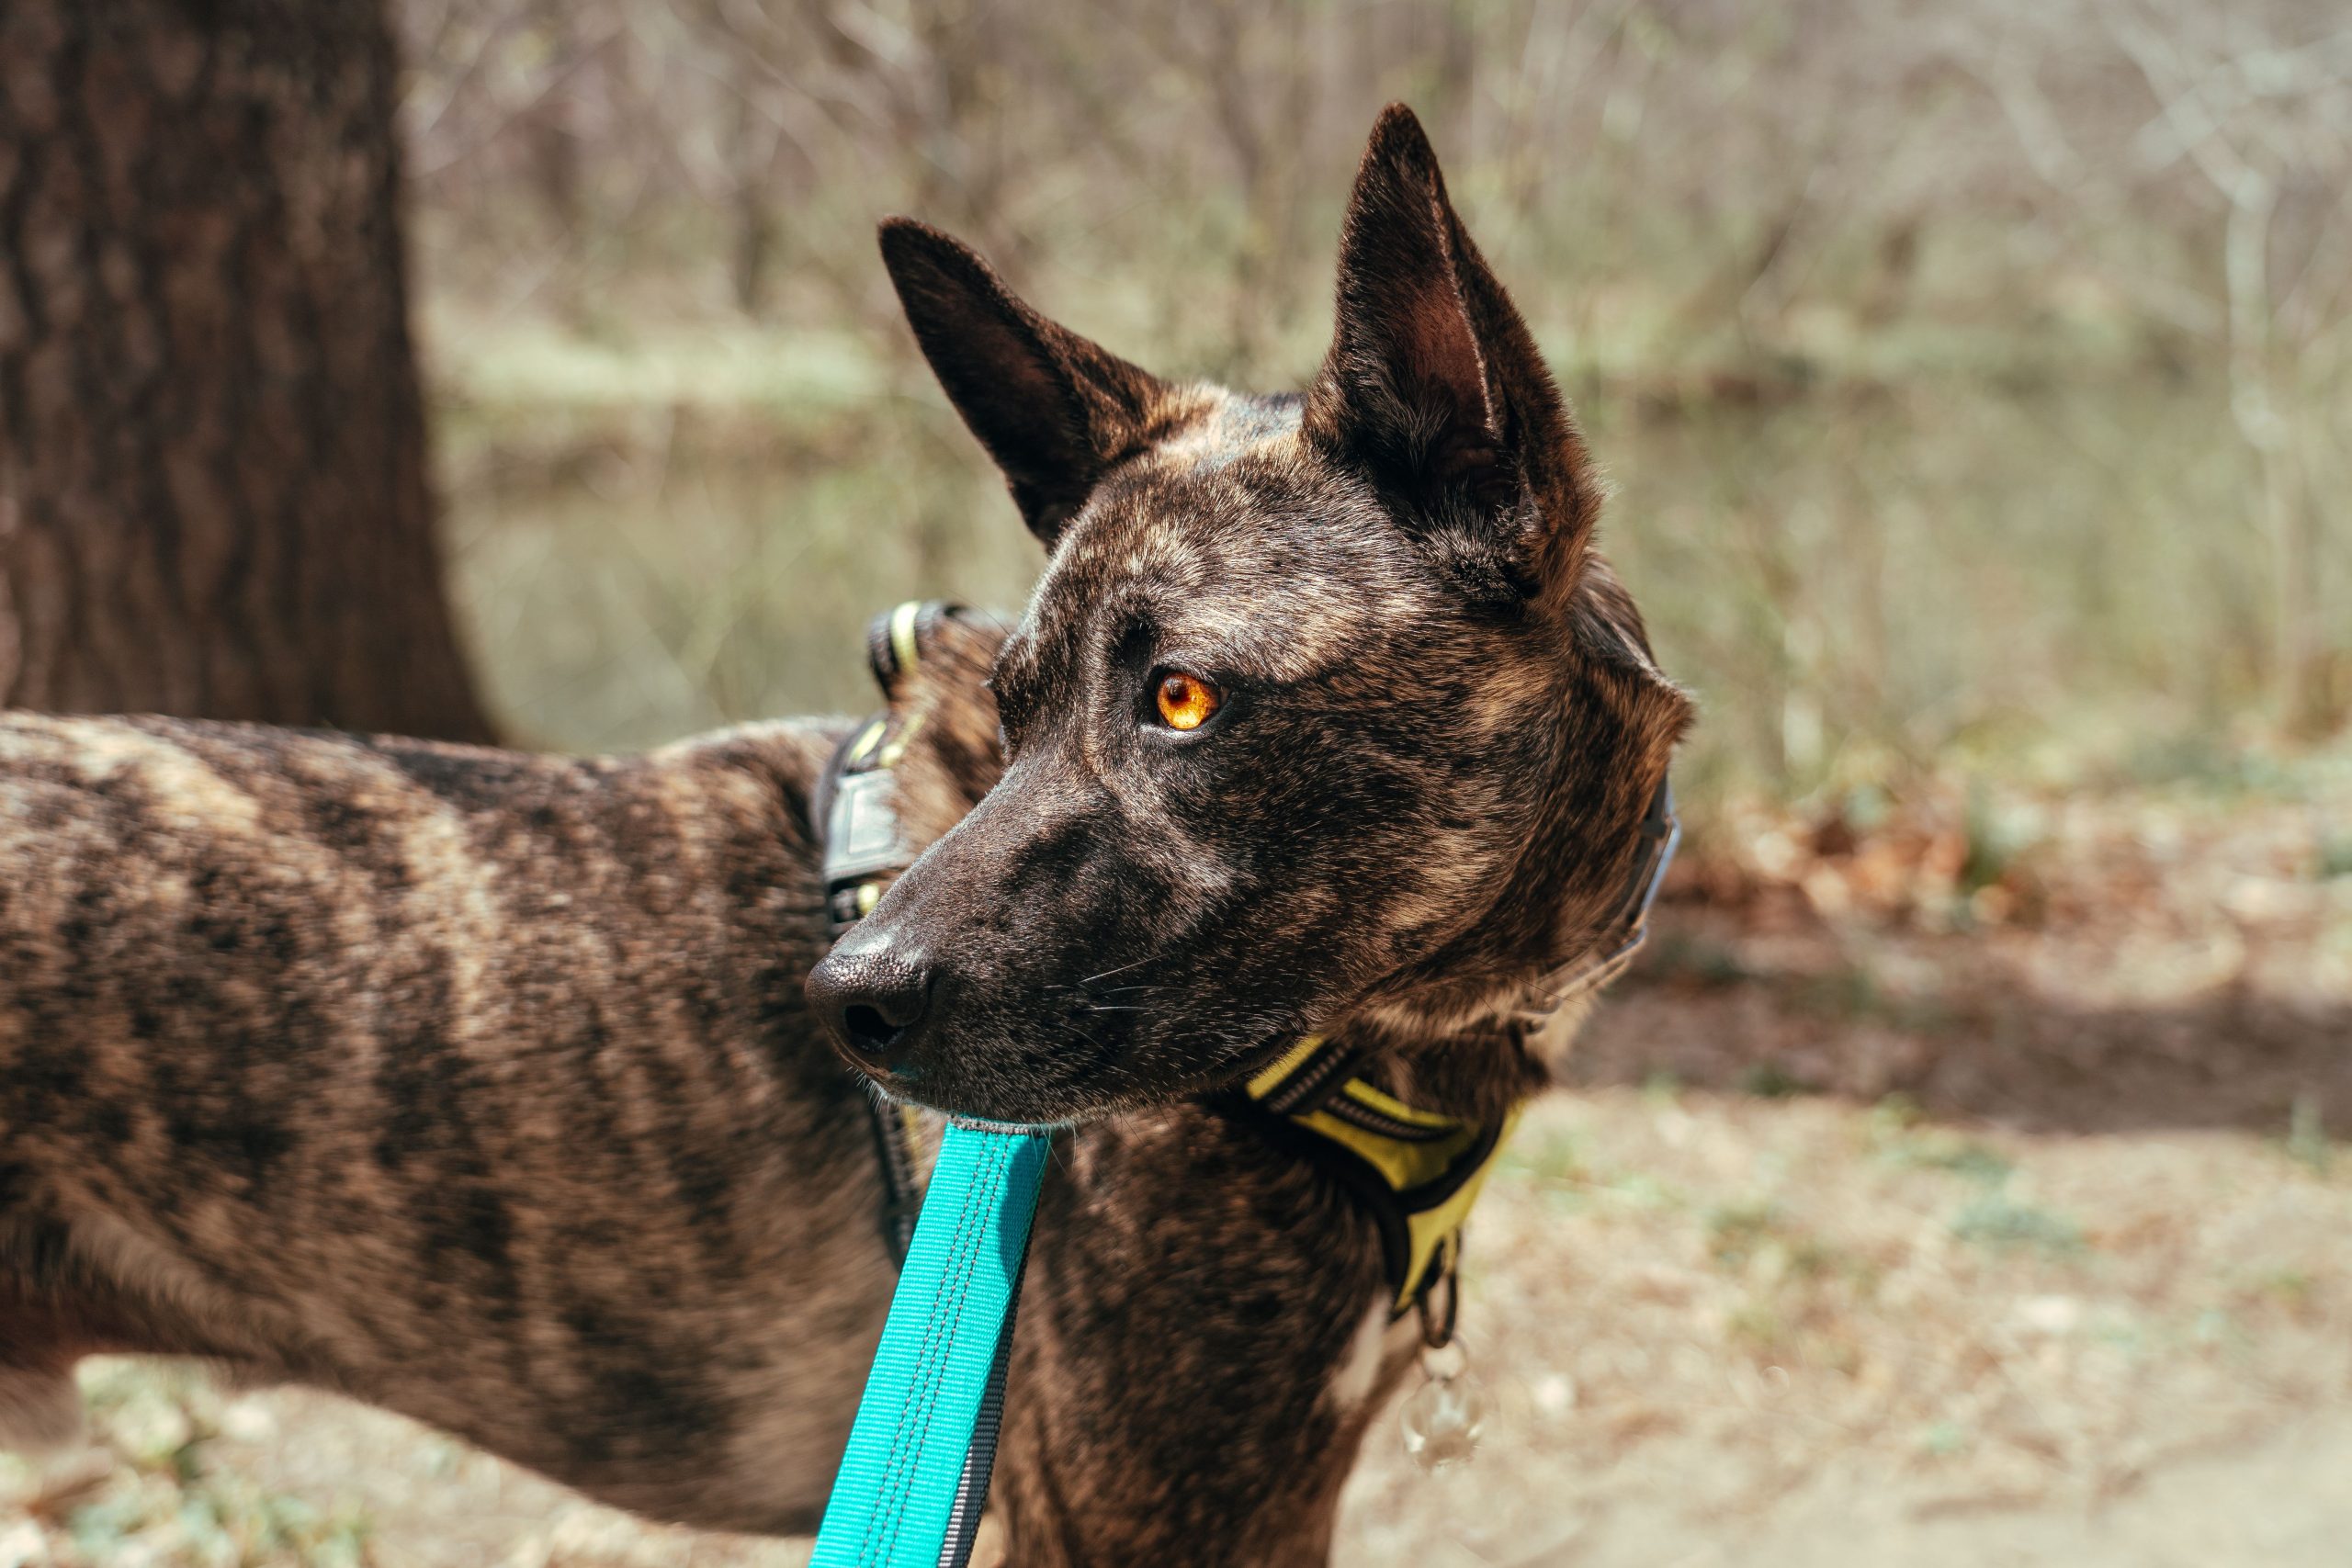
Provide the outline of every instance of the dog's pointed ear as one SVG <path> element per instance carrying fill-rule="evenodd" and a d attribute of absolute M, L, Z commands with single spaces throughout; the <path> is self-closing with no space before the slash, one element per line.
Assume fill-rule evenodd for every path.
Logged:
<path fill-rule="evenodd" d="M 1582 440 L 1524 323 L 1451 207 L 1437 161 L 1419 121 L 1404 105 L 1391 105 L 1377 121 L 1359 171 L 1342 232 L 1334 341 L 1306 404 L 1306 433 L 1341 458 L 1367 469 L 1398 502 L 1408 525 L 1476 592 L 1564 604 L 1578 579 L 1599 510 L 1600 488 Z"/>
<path fill-rule="evenodd" d="M 978 254 L 953 237 L 912 220 L 893 218 L 881 224 L 880 243 L 885 263 L 922 350 L 959 415 L 999 465 L 1029 526 L 1049 547 L 1111 466 L 1139 449 L 1167 387 L 1147 372 L 1045 317 L 1012 293 Z"/>

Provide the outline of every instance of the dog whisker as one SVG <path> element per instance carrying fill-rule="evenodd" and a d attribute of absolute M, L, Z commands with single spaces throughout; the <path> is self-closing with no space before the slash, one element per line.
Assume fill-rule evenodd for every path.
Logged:
<path fill-rule="evenodd" d="M 1154 954 L 1146 955 L 1129 963 L 1108 969 L 1084 978 L 1079 984 L 1080 987 L 1089 987 L 1112 976 L 1125 972 L 1150 961 Z"/>
<path fill-rule="evenodd" d="M 1076 991 L 1081 992 L 1090 998 L 1135 993 L 1152 993 L 1173 988 L 1166 986 L 1151 984 L 1138 984 L 1116 987 L 1096 987 L 1077 984 L 1063 983 L 1045 985 L 1041 989 L 1048 995 Z"/>

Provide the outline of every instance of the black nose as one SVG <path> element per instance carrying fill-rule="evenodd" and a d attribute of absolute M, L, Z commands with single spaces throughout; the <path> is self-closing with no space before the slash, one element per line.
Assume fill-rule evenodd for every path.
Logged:
<path fill-rule="evenodd" d="M 897 943 L 862 947 L 853 936 L 812 970 L 805 987 L 808 1000 L 837 1039 L 862 1066 L 899 1074 L 904 1071 L 902 1046 L 924 1012 L 932 986 L 928 962 Z"/>

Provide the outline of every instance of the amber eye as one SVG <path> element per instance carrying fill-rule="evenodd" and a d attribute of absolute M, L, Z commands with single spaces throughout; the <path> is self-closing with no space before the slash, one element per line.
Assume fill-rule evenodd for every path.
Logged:
<path fill-rule="evenodd" d="M 1172 671 L 1162 673 L 1157 681 L 1156 698 L 1159 716 L 1169 728 L 1182 732 L 1196 729 L 1216 712 L 1222 702 L 1222 694 L 1212 683 L 1190 674 Z"/>

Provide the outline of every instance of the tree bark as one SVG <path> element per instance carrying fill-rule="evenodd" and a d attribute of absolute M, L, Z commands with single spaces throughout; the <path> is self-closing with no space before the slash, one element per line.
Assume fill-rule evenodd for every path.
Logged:
<path fill-rule="evenodd" d="M 67 711 L 144 711 L 471 739 L 492 733 L 452 631 L 426 470 L 424 410 L 409 330 L 394 130 L 398 62 L 379 0 L 8 0 L 0 6 L 0 704 Z"/>

